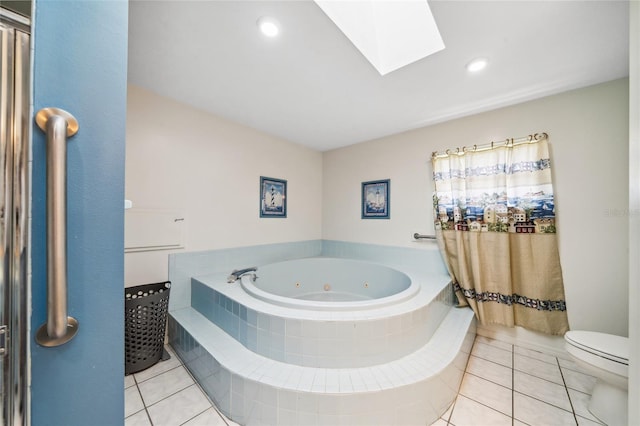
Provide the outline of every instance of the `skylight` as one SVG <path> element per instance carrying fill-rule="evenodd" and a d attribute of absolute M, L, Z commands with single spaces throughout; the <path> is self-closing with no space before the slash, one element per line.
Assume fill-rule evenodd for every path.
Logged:
<path fill-rule="evenodd" d="M 382 76 L 439 51 L 445 47 L 428 4 L 426 0 L 391 0 L 387 1 L 371 0 L 347 1 L 323 0 L 315 0 L 316 3 L 360 51 Z"/>

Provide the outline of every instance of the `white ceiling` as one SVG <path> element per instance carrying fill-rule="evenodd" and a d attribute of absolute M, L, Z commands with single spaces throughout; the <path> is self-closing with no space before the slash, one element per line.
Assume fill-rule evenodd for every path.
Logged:
<path fill-rule="evenodd" d="M 129 28 L 129 83 L 273 135 L 323 151 L 364 141 L 443 121 L 621 77 L 628 76 L 628 38 L 629 4 L 625 1 L 435 1 L 429 3 L 445 45 L 444 50 L 384 76 L 380 75 L 313 1 L 183 1 L 131 1 Z M 264 14 L 273 17 L 281 23 L 281 34 L 275 39 L 264 38 L 257 29 L 256 20 Z M 468 74 L 464 65 L 479 55 L 490 59 L 489 66 L 477 76 Z"/>

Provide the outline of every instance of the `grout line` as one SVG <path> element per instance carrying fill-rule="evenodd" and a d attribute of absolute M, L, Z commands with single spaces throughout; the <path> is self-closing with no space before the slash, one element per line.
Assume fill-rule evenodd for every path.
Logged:
<path fill-rule="evenodd" d="M 513 370 L 513 365 L 510 367 L 506 365 L 496 362 L 486 358 L 481 357 L 481 356 L 470 354 L 470 358 L 473 357 L 480 359 L 484 361 L 489 362 L 497 366 L 498 366 Z M 514 361 L 512 358 L 512 365 Z M 513 359 L 513 354 L 512 357 Z"/>
<path fill-rule="evenodd" d="M 516 355 L 530 359 L 544 363 L 550 365 L 559 365 L 556 357 L 556 363 L 553 363 L 545 361 L 545 360 L 533 357 L 526 354 L 519 353 Z M 544 355 L 548 355 L 549 354 L 541 353 Z"/>
<path fill-rule="evenodd" d="M 218 408 L 214 402 L 204 390 L 188 368 L 187 365 L 182 363 L 182 359 L 179 358 L 175 350 L 176 356 L 180 361 L 182 366 L 183 366 L 187 373 L 193 380 L 198 389 L 200 390 L 209 402 L 211 407 L 209 407 L 214 409 L 214 410 L 226 425 L 229 426 L 226 417 L 220 412 Z"/>
<path fill-rule="evenodd" d="M 575 413 L 552 403 L 543 400 L 527 394 L 518 391 L 514 391 L 519 394 L 535 400 L 563 411 L 574 414 L 574 419 L 575 417 Z"/>
<path fill-rule="evenodd" d="M 512 345 L 511 344 L 512 348 L 511 350 L 507 349 L 497 346 L 492 345 L 484 342 L 476 342 L 474 339 L 474 347 L 476 344 L 480 345 L 493 349 L 494 349 L 505 352 L 509 352 L 513 354 L 513 347 L 516 345 Z"/>
<path fill-rule="evenodd" d="M 525 396 L 543 403 L 562 410 L 566 412 L 570 412 L 572 413 L 577 424 L 576 414 L 569 396 L 569 400 L 571 407 L 571 411 L 569 411 L 564 408 L 554 404 L 547 401 L 542 400 L 531 395 L 520 392 L 515 390 L 515 371 L 544 381 L 550 384 L 553 384 L 559 386 L 563 386 L 557 383 L 524 371 L 514 369 L 513 378 L 513 391 L 512 404 L 515 405 L 515 393 Z M 556 357 L 556 364 L 560 370 L 565 390 L 568 396 L 568 389 L 564 380 L 564 376 L 558 362 Z M 515 409 L 514 411 L 514 421 L 515 419 Z M 523 356 L 521 353 L 517 355 Z M 536 359 L 534 358 L 528 357 L 531 359 Z"/>
<path fill-rule="evenodd" d="M 138 392 L 143 403 L 144 410 L 148 420 L 151 426 L 153 426 L 153 422 L 151 419 L 150 413 L 148 412 L 146 403 L 145 402 L 137 383 L 135 385 Z"/>
<path fill-rule="evenodd" d="M 512 426 L 514 426 L 515 422 L 515 372 L 514 374 L 515 368 L 515 345 L 512 345 L 512 349 L 511 353 L 512 357 L 511 362 L 511 389 L 512 393 L 511 400 L 511 405 L 512 411 L 511 420 Z"/>
<path fill-rule="evenodd" d="M 212 407 L 209 407 L 202 411 L 203 412 L 198 413 L 187 420 L 180 424 L 181 426 L 189 422 L 207 411 Z"/>
<path fill-rule="evenodd" d="M 486 378 L 473 373 L 465 370 L 465 374 L 467 374 L 499 386 L 508 389 L 513 389 L 513 369 L 512 372 L 512 383 L 511 388 L 506 387 L 505 385 Z M 507 368 L 509 367 L 504 367 Z"/>
<path fill-rule="evenodd" d="M 576 366 L 576 368 L 573 368 L 565 366 L 560 365 L 561 372 L 564 369 L 568 370 L 572 372 L 587 376 L 591 377 L 595 377 L 591 375 L 580 369 L 580 367 Z"/>
<path fill-rule="evenodd" d="M 153 375 L 145 379 L 138 382 L 137 380 L 136 383 L 136 384 L 140 384 L 144 383 L 161 375 L 167 373 L 176 369 L 180 367 L 184 367 L 185 366 L 181 364 L 179 365 L 178 365 Z"/>
<path fill-rule="evenodd" d="M 471 358 L 473 350 L 476 344 L 477 338 L 477 334 L 472 344 L 471 348 L 469 348 L 469 353 L 466 364 L 464 369 L 462 378 L 458 387 L 456 395 L 452 403 L 448 418 L 444 420 L 449 424 L 447 425 L 451 424 L 450 421 L 453 415 L 455 408 L 462 384 L 464 380 L 464 376 L 467 372 L 469 361 Z"/>
<path fill-rule="evenodd" d="M 563 371 L 558 359 L 556 356 L 556 361 L 562 378 L 566 394 L 567 394 L 573 415 L 577 425 L 578 424 L 579 424 L 573 403 L 564 375 Z"/>
<path fill-rule="evenodd" d="M 185 387 L 178 390 L 166 396 L 159 400 L 147 405 L 143 397 L 143 403 L 146 407 L 144 408 L 151 407 L 168 398 L 173 396 L 182 391 L 194 385 L 196 383 L 192 383 L 190 384 L 189 384 Z"/>
<path fill-rule="evenodd" d="M 147 414 L 152 425 L 153 426 L 153 422 L 151 422 L 151 420 L 150 416 L 148 412 L 148 408 L 152 407 L 157 404 L 187 389 L 192 386 L 194 386 L 194 384 L 192 384 L 171 394 L 162 399 L 157 401 L 152 404 L 148 405 L 148 407 L 145 403 L 145 409 L 147 412 Z M 198 414 L 198 415 L 202 414 L 202 412 Z M 203 411 L 210 409 L 208 408 Z M 144 399 L 143 402 L 144 404 Z"/>
<path fill-rule="evenodd" d="M 145 402 L 145 407 L 151 407 L 179 393 L 192 386 L 193 386 L 193 383 L 188 385 L 187 386 L 176 391 L 148 405 Z M 143 401 L 144 403 L 144 398 Z"/>
<path fill-rule="evenodd" d="M 558 383 L 548 379 L 536 375 L 529 372 L 516 369 L 514 369 L 514 373 L 517 372 L 520 374 L 523 374 L 548 383 L 553 384 L 557 386 L 563 386 L 566 388 L 571 389 L 573 388 L 568 388 L 564 382 L 564 376 L 563 379 L 563 384 Z M 581 392 L 584 393 L 586 392 Z"/>
<path fill-rule="evenodd" d="M 466 395 L 461 394 L 457 395 L 462 397 L 474 402 L 487 408 L 506 417 L 510 417 L 508 415 L 501 411 L 493 407 L 468 396 Z M 512 424 L 513 422 L 513 416 L 511 416 L 512 418 Z M 456 399 L 457 401 L 457 396 Z"/>

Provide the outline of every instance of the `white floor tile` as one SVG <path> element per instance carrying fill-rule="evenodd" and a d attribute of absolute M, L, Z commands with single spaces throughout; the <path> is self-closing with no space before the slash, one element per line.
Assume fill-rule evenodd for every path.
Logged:
<path fill-rule="evenodd" d="M 561 369 L 566 369 L 565 368 L 580 372 L 581 372 L 581 370 L 573 360 L 570 360 L 558 357 L 558 360 L 561 367 Z"/>
<path fill-rule="evenodd" d="M 146 406 L 153 404 L 195 383 L 184 367 L 180 366 L 158 375 L 139 384 L 140 392 Z"/>
<path fill-rule="evenodd" d="M 231 420 L 223 414 L 218 411 L 220 416 L 224 419 L 225 423 L 230 426 L 239 426 L 238 423 L 235 422 Z M 304 424 L 306 423 L 302 423 L 300 424 Z"/>
<path fill-rule="evenodd" d="M 181 426 L 201 426 L 205 425 L 210 426 L 226 426 L 225 422 L 216 410 L 213 407 L 208 409 L 199 415 L 185 423 Z"/>
<path fill-rule="evenodd" d="M 449 424 L 446 421 L 440 418 L 441 419 L 436 420 L 435 422 L 430 425 L 432 426 L 446 426 Z"/>
<path fill-rule="evenodd" d="M 125 389 L 130 387 L 136 384 L 135 380 L 132 374 L 124 377 L 124 387 Z"/>
<path fill-rule="evenodd" d="M 592 415 L 588 408 L 588 404 L 590 400 L 591 396 L 588 394 L 571 389 L 568 389 L 569 396 L 574 410 L 577 416 L 580 416 L 587 419 L 596 422 L 600 421 Z"/>
<path fill-rule="evenodd" d="M 578 425 L 591 426 L 603 426 L 603 424 L 596 420 L 592 420 L 578 416 L 577 417 Z"/>
<path fill-rule="evenodd" d="M 472 355 L 503 365 L 507 367 L 512 367 L 512 361 L 513 357 L 512 352 L 508 351 L 482 343 L 476 342 L 473 347 L 472 351 Z"/>
<path fill-rule="evenodd" d="M 555 356 L 538 351 L 530 349 L 517 346 L 514 346 L 514 353 L 545 362 L 555 365 L 557 365 L 557 361 Z"/>
<path fill-rule="evenodd" d="M 512 416 L 512 390 L 494 383 L 467 373 L 464 376 L 460 389 L 459 394 L 496 410 L 508 416 Z"/>
<path fill-rule="evenodd" d="M 125 418 L 139 411 L 144 409 L 144 404 L 137 387 L 133 386 L 125 389 Z"/>
<path fill-rule="evenodd" d="M 514 394 L 514 418 L 533 426 L 537 426 L 552 425 L 556 426 L 569 425 L 576 425 L 575 417 L 572 413 L 538 400 L 516 392 Z"/>
<path fill-rule="evenodd" d="M 446 411 L 441 417 L 441 418 L 447 422 L 449 421 L 451 414 L 455 403 L 455 399 L 454 401 L 449 407 Z"/>
<path fill-rule="evenodd" d="M 496 363 L 474 356 L 470 356 L 468 362 L 466 371 L 480 377 L 508 388 L 512 388 L 512 369 Z"/>
<path fill-rule="evenodd" d="M 482 336 L 476 336 L 476 340 L 474 341 L 481 343 L 496 347 L 510 352 L 513 350 L 513 345 L 511 345 L 511 344 L 494 339 Z"/>
<path fill-rule="evenodd" d="M 562 371 L 564 378 L 567 387 L 590 395 L 592 392 L 597 380 L 595 377 L 575 371 L 567 369 L 563 369 Z"/>
<path fill-rule="evenodd" d="M 450 421 L 450 424 L 457 426 L 477 426 L 480 424 L 495 426 L 511 426 L 512 422 L 511 417 L 503 414 L 486 406 L 460 395 L 456 400 Z"/>
<path fill-rule="evenodd" d="M 176 426 L 192 419 L 211 407 L 210 403 L 203 393 L 195 384 L 189 387 L 164 399 L 157 403 L 152 405 L 147 408 L 150 417 L 154 426 Z"/>
<path fill-rule="evenodd" d="M 568 411 L 572 411 L 572 407 L 565 387 L 516 370 L 514 373 L 514 390 L 523 394 L 543 401 Z"/>
<path fill-rule="evenodd" d="M 135 414 L 125 418 L 124 426 L 152 426 L 151 422 L 145 410 L 141 410 Z"/>
<path fill-rule="evenodd" d="M 559 366 L 536 360 L 535 359 L 516 354 L 514 357 L 514 369 L 564 386 L 564 382 L 560 370 Z"/>
<path fill-rule="evenodd" d="M 164 361 L 160 361 L 154 365 L 146 369 L 134 374 L 136 382 L 140 383 L 162 373 L 177 367 L 181 365 L 181 364 L 177 356 L 173 356 L 168 360 Z"/>

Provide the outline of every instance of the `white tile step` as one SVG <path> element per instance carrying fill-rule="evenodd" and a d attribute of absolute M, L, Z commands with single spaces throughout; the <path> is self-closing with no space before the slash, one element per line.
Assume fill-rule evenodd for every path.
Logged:
<path fill-rule="evenodd" d="M 288 364 L 270 359 L 252 352 L 192 308 L 183 308 L 169 314 L 210 354 L 226 369 L 235 375 L 280 389 L 301 392 L 314 392 L 338 394 L 378 391 L 404 386 L 424 381 L 439 374 L 456 361 L 464 364 L 455 367 L 463 372 L 475 335 L 475 323 L 473 313 L 470 309 L 451 308 L 432 338 L 423 346 L 411 354 L 387 363 L 368 367 L 348 368 L 326 368 L 310 367 Z"/>

